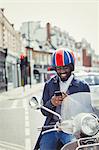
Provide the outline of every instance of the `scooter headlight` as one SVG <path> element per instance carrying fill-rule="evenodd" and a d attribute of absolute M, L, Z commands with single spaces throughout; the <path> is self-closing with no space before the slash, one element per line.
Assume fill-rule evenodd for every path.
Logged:
<path fill-rule="evenodd" d="M 99 130 L 99 125 L 98 121 L 96 117 L 90 114 L 88 115 L 87 115 L 82 118 L 81 125 L 81 129 L 83 133 L 89 136 L 93 136 L 93 135 L 97 134 L 97 133 Z"/>

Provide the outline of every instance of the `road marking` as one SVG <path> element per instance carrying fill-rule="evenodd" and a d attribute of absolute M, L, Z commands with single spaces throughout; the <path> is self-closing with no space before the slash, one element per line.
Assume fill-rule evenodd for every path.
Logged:
<path fill-rule="evenodd" d="M 25 109 L 23 107 L 19 107 L 13 108 L 8 107 L 4 108 L 0 108 L 0 111 L 4 110 L 8 110 L 17 109 Z"/>
<path fill-rule="evenodd" d="M 25 115 L 25 121 L 29 121 L 29 116 Z"/>
<path fill-rule="evenodd" d="M 27 126 L 27 129 L 25 126 L 25 136 L 30 136 L 30 130 Z"/>
<path fill-rule="evenodd" d="M 30 138 L 26 138 L 25 141 L 25 150 L 31 150 L 31 142 Z"/>
<path fill-rule="evenodd" d="M 25 121 L 25 127 L 30 127 L 30 125 L 29 121 Z"/>
<path fill-rule="evenodd" d="M 26 110 L 28 109 L 27 105 L 28 107 L 27 100 L 25 99 L 22 100 L 23 106 Z"/>
<path fill-rule="evenodd" d="M 29 115 L 29 110 L 28 112 L 25 108 L 25 115 Z"/>
<path fill-rule="evenodd" d="M 23 106 L 25 109 L 25 150 L 31 150 L 31 144 L 30 131 L 30 124 L 29 115 L 29 111 L 27 101 L 25 98 L 23 101 Z"/>
<path fill-rule="evenodd" d="M 26 112 L 27 110 L 28 112 L 28 106 L 24 106 Z"/>
<path fill-rule="evenodd" d="M 24 146 L 11 143 L 5 141 L 1 141 L 0 139 L 0 150 L 1 148 L 2 147 L 7 149 L 10 148 L 12 150 L 24 150 Z"/>

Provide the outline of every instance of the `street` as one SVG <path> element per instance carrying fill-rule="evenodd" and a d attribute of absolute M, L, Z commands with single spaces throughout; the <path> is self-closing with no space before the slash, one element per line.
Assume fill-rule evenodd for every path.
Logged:
<path fill-rule="evenodd" d="M 3 100 L 0 99 L 0 137 L 0 150 L 32 150 L 33 147 L 36 142 L 38 136 L 40 131 L 39 132 L 37 128 L 42 126 L 43 123 L 45 118 L 41 115 L 40 111 L 36 111 L 30 108 L 29 104 L 29 100 L 32 96 L 28 91 L 28 95 L 24 97 L 20 96 L 21 97 L 16 96 L 16 99 L 15 96 L 16 95 L 18 94 L 16 92 L 12 94 L 12 100 L 11 98 L 11 94 L 9 94 L 9 96 L 7 99 Z M 36 93 L 34 92 L 33 91 L 33 95 L 36 95 L 40 97 L 41 93 L 40 89 L 38 89 L 38 93 L 35 89 Z M 14 95 L 14 99 L 13 97 Z M 41 87 L 42 89 L 42 86 Z"/>

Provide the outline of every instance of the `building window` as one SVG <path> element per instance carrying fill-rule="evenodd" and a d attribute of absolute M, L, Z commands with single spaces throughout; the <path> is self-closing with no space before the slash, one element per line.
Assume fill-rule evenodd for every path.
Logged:
<path fill-rule="evenodd" d="M 12 64 L 9 63 L 7 67 L 8 75 L 8 82 L 13 82 L 13 81 L 12 68 Z"/>

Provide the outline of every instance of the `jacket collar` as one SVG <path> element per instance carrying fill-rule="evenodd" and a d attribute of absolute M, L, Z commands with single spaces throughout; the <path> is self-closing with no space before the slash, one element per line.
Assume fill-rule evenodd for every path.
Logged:
<path fill-rule="evenodd" d="M 74 85 L 72 86 L 78 86 L 78 82 L 79 82 L 76 78 L 75 80 L 75 75 L 70 85 L 70 86 Z M 54 83 L 59 83 L 59 78 L 57 74 L 55 77 L 54 75 L 53 81 L 54 79 Z"/>
<path fill-rule="evenodd" d="M 58 75 L 55 75 L 53 79 L 54 81 L 54 83 L 59 83 L 59 79 Z"/>
<path fill-rule="evenodd" d="M 70 86 L 75 85 L 73 86 L 78 86 L 79 81 L 76 79 L 74 78 L 76 77 L 74 77 L 70 85 Z"/>

